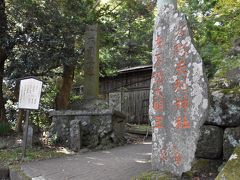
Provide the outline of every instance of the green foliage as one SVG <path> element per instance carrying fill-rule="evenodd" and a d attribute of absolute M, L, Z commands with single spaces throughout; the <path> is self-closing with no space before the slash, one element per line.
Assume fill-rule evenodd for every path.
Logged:
<path fill-rule="evenodd" d="M 45 75 L 53 73 L 51 70 L 56 68 L 64 64 L 75 64 L 80 59 L 81 53 L 81 49 L 75 49 L 74 45 L 78 42 L 78 37 L 82 42 L 81 35 L 83 34 L 85 26 L 83 25 L 85 18 L 82 19 L 72 15 L 72 13 L 67 13 L 69 7 L 61 7 L 59 3 L 51 1 L 41 1 L 27 0 L 21 1 L 11 0 L 9 3 L 8 19 L 10 29 L 9 33 L 12 37 L 14 47 L 11 54 L 9 56 L 9 62 L 8 71 L 13 78 L 31 75 L 36 75 L 41 74 Z M 83 8 L 78 1 L 72 1 L 67 5 Z M 85 12 L 89 9 L 79 9 L 81 13 L 83 11 Z M 85 5 L 89 4 L 91 1 L 87 1 Z M 65 5 L 66 1 L 60 1 Z"/>
<path fill-rule="evenodd" d="M 0 136 L 8 135 L 11 131 L 11 125 L 8 123 L 0 123 Z"/>
<path fill-rule="evenodd" d="M 229 70 L 234 69 L 239 67 L 240 69 L 240 55 L 236 56 L 231 56 L 224 58 L 220 61 L 216 60 L 217 61 L 213 63 L 219 64 L 217 65 L 220 67 L 217 71 L 215 75 L 217 77 L 226 77 L 226 74 Z"/>
<path fill-rule="evenodd" d="M 106 16 L 101 18 L 103 33 L 102 48 L 100 49 L 101 73 L 104 75 L 114 74 L 115 71 L 122 68 L 135 66 L 143 64 L 151 64 L 152 35 L 153 29 L 153 24 L 154 17 L 152 4 L 148 1 L 142 2 L 144 1 L 130 0 L 126 0 L 122 1 L 110 1 L 110 8 L 114 9 L 111 16 Z"/>
<path fill-rule="evenodd" d="M 197 0 L 188 0 L 190 1 L 181 0 L 179 3 L 181 11 L 183 11 L 187 16 L 189 23 L 190 27 L 192 30 L 195 43 L 203 59 L 205 64 L 208 71 L 208 76 L 213 77 L 216 71 L 222 70 L 220 69 L 226 67 L 222 61 L 230 51 L 232 42 L 235 38 L 240 36 L 240 5 L 239 1 L 231 0 L 205 0 L 201 1 Z"/>

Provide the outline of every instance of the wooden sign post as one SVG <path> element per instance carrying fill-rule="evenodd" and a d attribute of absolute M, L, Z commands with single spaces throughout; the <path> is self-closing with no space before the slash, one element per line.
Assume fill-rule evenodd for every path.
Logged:
<path fill-rule="evenodd" d="M 27 140 L 28 130 L 29 118 L 30 110 L 37 110 L 39 107 L 40 98 L 41 94 L 42 86 L 43 83 L 40 81 L 34 78 L 27 78 L 20 81 L 20 86 L 19 101 L 18 105 L 19 109 L 25 109 L 26 111 L 25 123 L 24 130 L 23 140 L 22 153 L 22 160 L 23 160 L 26 154 Z"/>

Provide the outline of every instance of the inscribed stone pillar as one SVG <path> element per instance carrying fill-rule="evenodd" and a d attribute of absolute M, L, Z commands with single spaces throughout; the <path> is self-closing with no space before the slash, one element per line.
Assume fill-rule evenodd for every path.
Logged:
<path fill-rule="evenodd" d="M 81 149 L 82 141 L 82 137 L 81 122 L 80 120 L 72 120 L 70 123 L 70 146 L 72 150 L 77 152 L 78 151 Z"/>
<path fill-rule="evenodd" d="M 153 65 L 153 70 L 151 82 L 150 99 L 149 114 L 153 132 L 152 139 L 152 165 L 154 170 L 167 171 L 179 176 L 184 172 L 190 170 L 196 149 L 197 141 L 199 137 L 200 128 L 206 119 L 208 106 L 208 99 L 207 84 L 204 77 L 202 61 L 192 42 L 186 20 L 184 15 L 176 10 L 173 4 L 158 5 L 158 15 L 156 19 L 153 40 L 153 55 L 152 59 Z"/>
<path fill-rule="evenodd" d="M 98 43 L 98 25 L 87 25 L 85 35 L 85 54 L 84 73 L 84 93 L 85 99 L 93 99 L 97 98 L 99 91 L 99 62 Z"/>

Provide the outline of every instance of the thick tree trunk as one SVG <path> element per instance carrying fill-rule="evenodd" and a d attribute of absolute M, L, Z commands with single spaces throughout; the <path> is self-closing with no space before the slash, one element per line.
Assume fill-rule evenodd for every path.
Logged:
<path fill-rule="evenodd" d="M 22 132 L 23 128 L 22 130 L 22 123 L 24 120 L 24 114 L 25 114 L 23 109 L 19 109 L 19 110 L 16 121 L 16 132 L 18 133 Z M 14 89 L 14 101 L 18 101 L 19 97 L 20 83 L 20 81 L 18 81 L 17 80 L 16 85 Z"/>
<path fill-rule="evenodd" d="M 7 35 L 7 21 L 5 11 L 5 2 L 4 0 L 0 0 L 0 122 L 6 122 L 5 108 L 4 104 L 3 91 L 3 85 L 4 69 L 4 65 L 7 58 L 6 52 L 4 47 L 4 43 Z"/>
<path fill-rule="evenodd" d="M 63 65 L 63 70 L 62 83 L 61 83 L 59 91 L 56 96 L 55 101 L 55 109 L 58 110 L 64 110 L 68 108 L 69 103 L 69 99 L 72 88 L 73 81 L 74 77 L 75 63 L 70 60 L 68 61 L 70 62 L 64 62 Z M 69 60 L 71 56 L 72 55 L 74 54 L 75 42 L 75 38 L 72 36 L 68 34 L 67 33 L 65 37 L 66 45 L 66 49 L 64 50 L 66 54 L 68 54 L 70 55 Z"/>
<path fill-rule="evenodd" d="M 74 72 L 75 66 L 71 65 L 64 65 L 64 70 L 62 80 L 62 84 L 60 89 L 58 93 L 57 94 L 55 101 L 56 104 L 55 105 L 56 110 L 64 110 L 68 108 L 69 103 L 69 99 L 72 87 L 74 76 Z"/>

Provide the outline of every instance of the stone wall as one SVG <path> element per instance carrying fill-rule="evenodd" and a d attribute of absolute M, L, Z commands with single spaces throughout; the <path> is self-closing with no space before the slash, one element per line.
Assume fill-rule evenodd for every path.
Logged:
<path fill-rule="evenodd" d="M 235 147 L 240 144 L 240 93 L 239 88 L 232 88 L 222 87 L 220 88 L 212 89 L 210 93 L 211 93 L 211 97 L 210 102 L 211 106 L 208 120 L 205 123 L 201 130 L 201 136 L 199 140 L 197 149 L 196 156 L 200 158 L 228 160 L 232 153 Z"/>
<path fill-rule="evenodd" d="M 98 148 L 102 149 L 114 146 L 120 144 L 124 143 L 124 135 L 125 119 L 126 119 L 125 115 L 117 111 L 111 110 L 103 110 L 101 111 L 97 110 L 93 111 L 81 110 L 70 110 L 66 111 L 54 111 L 49 114 L 52 118 L 52 122 L 49 134 L 50 134 L 51 139 L 54 143 L 58 143 L 65 146 L 70 147 L 71 143 L 70 134 L 71 131 L 75 131 L 76 133 L 76 126 L 71 127 L 75 129 L 71 129 L 70 122 L 73 121 L 77 124 L 78 120 L 80 122 L 81 130 L 80 130 L 82 135 L 81 144 L 83 147 L 92 148 Z"/>

